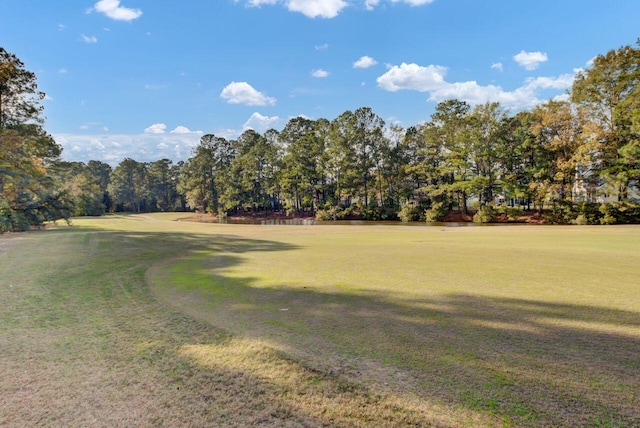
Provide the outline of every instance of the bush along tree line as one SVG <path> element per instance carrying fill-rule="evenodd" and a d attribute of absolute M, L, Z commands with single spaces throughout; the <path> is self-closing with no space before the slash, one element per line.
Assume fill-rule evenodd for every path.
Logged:
<path fill-rule="evenodd" d="M 126 158 L 114 168 L 103 162 L 65 162 L 60 159 L 61 147 L 43 130 L 40 101 L 45 96 L 37 90 L 34 74 L 25 70 L 19 59 L 1 49 L 0 57 L 0 231 L 26 229 L 49 220 L 63 219 L 78 215 L 100 215 L 106 212 L 196 211 L 224 216 L 284 214 L 330 220 L 347 218 L 443 221 L 452 211 L 478 222 L 491 222 L 500 219 L 517 219 L 526 211 L 552 223 L 603 224 L 639 222 L 640 211 L 640 48 L 625 46 L 594 58 L 592 67 L 578 73 L 566 100 L 553 100 L 513 115 L 495 102 L 472 106 L 461 100 L 439 102 L 429 121 L 406 129 L 386 123 L 368 107 L 345 112 L 332 120 L 295 117 L 281 131 L 269 130 L 262 134 L 250 129 L 232 141 L 212 134 L 204 135 L 186 163 L 166 159 L 143 163 Z"/>

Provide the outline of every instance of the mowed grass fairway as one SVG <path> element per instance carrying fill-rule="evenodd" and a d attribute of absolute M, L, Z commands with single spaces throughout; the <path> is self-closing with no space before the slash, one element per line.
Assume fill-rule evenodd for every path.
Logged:
<path fill-rule="evenodd" d="M 45 231 L 0 237 L 0 426 L 125 426 L 640 426 L 640 227 L 541 227 L 514 226 L 458 228 L 387 226 L 241 226 L 179 222 L 180 214 L 75 219 L 72 227 L 61 226 Z"/>

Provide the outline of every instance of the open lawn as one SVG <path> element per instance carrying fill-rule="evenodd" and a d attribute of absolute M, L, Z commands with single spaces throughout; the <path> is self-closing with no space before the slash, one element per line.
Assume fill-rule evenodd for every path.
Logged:
<path fill-rule="evenodd" d="M 204 224 L 178 221 L 180 214 L 75 219 L 72 227 L 60 225 L 49 230 L 0 237 L 0 426 L 473 426 L 640 426 L 640 226 L 582 227 L 511 226 L 458 228 L 378 226 L 267 226 Z"/>

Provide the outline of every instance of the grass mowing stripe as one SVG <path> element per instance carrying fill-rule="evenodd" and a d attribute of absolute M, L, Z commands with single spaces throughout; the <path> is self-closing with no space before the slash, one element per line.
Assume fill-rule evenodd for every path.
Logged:
<path fill-rule="evenodd" d="M 291 247 L 290 251 L 269 252 L 251 251 L 232 252 L 221 259 L 217 253 L 174 261 L 164 267 L 168 273 L 155 288 L 160 296 L 183 310 L 240 335 L 267 340 L 272 345 L 326 370 L 334 369 L 365 382 L 371 389 L 398 392 L 408 391 L 428 403 L 440 402 L 452 408 L 465 408 L 518 425 L 640 425 L 637 370 L 640 351 L 640 285 L 637 279 L 637 261 L 640 256 L 640 228 L 635 227 L 515 227 L 448 229 L 426 228 L 360 228 L 338 227 L 225 229 L 249 237 L 266 237 Z M 189 277 L 193 281 L 186 287 L 179 280 Z"/>
<path fill-rule="evenodd" d="M 216 253 L 227 247 L 241 253 L 257 248 L 280 252 L 285 246 L 280 243 L 246 237 L 200 231 L 191 225 L 177 226 L 168 223 L 141 221 L 124 218 L 76 220 L 74 227 L 20 235 L 2 236 L 0 242 L 0 326 L 3 332 L 0 341 L 0 425 L 7 426 L 340 426 L 422 426 L 436 422 L 448 409 L 435 407 L 428 413 L 414 403 L 376 395 L 338 375 L 324 373 L 305 366 L 258 341 L 231 336 L 225 332 L 168 309 L 149 295 L 145 279 L 148 268 L 162 260 L 182 254 L 207 250 Z M 463 409 L 457 413 L 459 420 L 486 423 L 491 420 Z"/>

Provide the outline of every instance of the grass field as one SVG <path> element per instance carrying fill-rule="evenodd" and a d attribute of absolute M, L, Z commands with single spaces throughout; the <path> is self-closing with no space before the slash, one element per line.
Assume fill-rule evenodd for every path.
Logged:
<path fill-rule="evenodd" d="M 618 426 L 640 426 L 640 227 L 542 227 L 512 226 L 460 228 L 372 226 L 242 226 L 180 222 L 180 214 L 76 219 L 71 227 L 61 226 L 45 231 L 0 237 L 0 426 Z"/>

